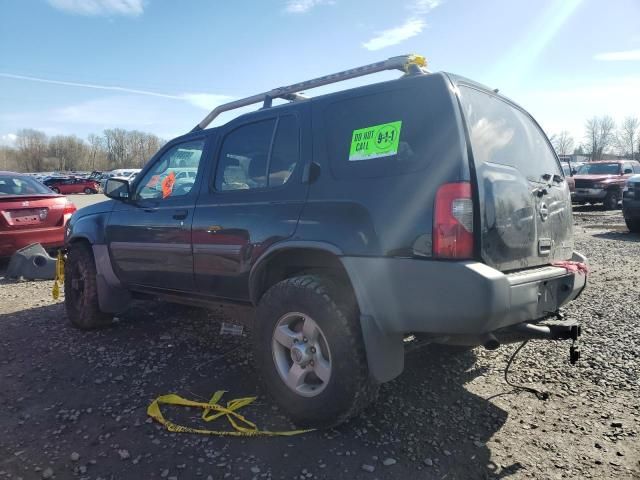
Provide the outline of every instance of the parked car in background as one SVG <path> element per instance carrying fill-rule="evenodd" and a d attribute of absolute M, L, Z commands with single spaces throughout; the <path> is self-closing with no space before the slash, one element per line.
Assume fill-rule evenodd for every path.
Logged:
<path fill-rule="evenodd" d="M 56 193 L 69 194 L 78 193 L 93 194 L 98 193 L 100 189 L 100 186 L 97 181 L 76 177 L 70 177 L 66 178 L 54 178 L 46 180 L 42 183 Z"/>
<path fill-rule="evenodd" d="M 630 232 L 640 233 L 640 175 L 634 175 L 628 179 L 623 192 L 623 215 L 627 226 Z"/>
<path fill-rule="evenodd" d="M 55 193 L 31 177 L 17 173 L 0 171 L 0 257 L 10 256 L 18 250 L 33 243 L 40 243 L 47 249 L 62 246 L 64 241 L 64 230 L 69 219 L 77 208 L 63 196 Z"/>
<path fill-rule="evenodd" d="M 605 209 L 610 210 L 618 208 L 618 204 L 622 199 L 622 191 L 628 178 L 634 174 L 640 174 L 640 163 L 636 161 L 626 160 L 618 161 L 599 161 L 586 163 L 579 168 L 574 176 L 575 184 L 575 191 L 572 197 L 573 202 L 581 204 L 590 203 L 602 203 Z"/>

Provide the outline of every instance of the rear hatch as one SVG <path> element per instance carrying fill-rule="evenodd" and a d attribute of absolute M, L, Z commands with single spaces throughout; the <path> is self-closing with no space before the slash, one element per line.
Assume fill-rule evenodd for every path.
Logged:
<path fill-rule="evenodd" d="M 479 205 L 477 216 L 481 227 L 475 231 L 479 237 L 481 257 L 485 263 L 501 271 L 508 271 L 545 265 L 555 261 L 571 259 L 573 251 L 573 222 L 569 187 L 556 157 L 544 133 L 528 114 L 508 101 L 472 84 L 459 83 L 460 99 L 467 127 L 477 181 L 477 189 Z"/>
<path fill-rule="evenodd" d="M 53 195 L 35 195 L 31 196 L 21 195 L 0 197 L 0 231 L 12 231 L 26 229 L 42 228 L 60 226 L 63 224 L 63 213 L 67 202 L 66 197 L 52 194 Z"/>

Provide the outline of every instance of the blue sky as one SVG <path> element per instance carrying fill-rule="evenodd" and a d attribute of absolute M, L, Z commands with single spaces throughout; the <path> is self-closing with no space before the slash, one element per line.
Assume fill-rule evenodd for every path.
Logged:
<path fill-rule="evenodd" d="M 526 107 L 550 134 L 565 129 L 581 139 L 584 121 L 588 116 L 608 114 L 620 121 L 626 115 L 640 116 L 640 0 L 232 0 L 5 0 L 0 3 L 0 143 L 11 144 L 18 128 L 37 128 L 49 134 L 75 134 L 82 137 L 113 127 L 150 131 L 168 139 L 188 131 L 217 103 L 412 51 L 427 56 L 430 70 L 456 72 L 497 89 Z M 363 82 L 393 78 L 397 74 L 385 72 Z M 332 86 L 318 89 L 318 93 L 344 87 Z M 364 80 L 353 80 L 348 85 L 357 85 Z"/>

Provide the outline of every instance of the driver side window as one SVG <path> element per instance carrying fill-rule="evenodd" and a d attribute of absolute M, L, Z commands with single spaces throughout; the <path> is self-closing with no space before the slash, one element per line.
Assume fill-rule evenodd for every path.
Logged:
<path fill-rule="evenodd" d="M 195 140 L 173 146 L 167 151 L 161 157 L 145 175 L 138 184 L 137 193 L 137 199 L 164 199 L 189 194 L 193 187 L 204 147 L 204 140 Z"/>

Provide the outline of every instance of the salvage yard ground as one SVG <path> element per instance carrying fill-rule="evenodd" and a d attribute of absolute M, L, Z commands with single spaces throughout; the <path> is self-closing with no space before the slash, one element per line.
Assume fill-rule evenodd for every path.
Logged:
<path fill-rule="evenodd" d="M 62 303 L 50 300 L 51 282 L 13 282 L 2 277 L 6 262 L 0 269 L 0 478 L 170 479 L 321 478 L 389 479 L 556 478 L 640 478 L 640 298 L 640 236 L 627 233 L 620 211 L 604 212 L 594 207 L 581 207 L 575 212 L 576 248 L 588 256 L 591 268 L 587 290 L 564 313 L 583 322 L 583 358 L 575 368 L 568 364 L 568 343 L 530 342 L 520 353 L 511 369 L 511 380 L 548 391 L 551 397 L 544 402 L 528 392 L 515 392 L 503 381 L 503 370 L 515 344 L 492 352 L 477 348 L 460 354 L 432 346 L 409 355 L 403 376 L 382 387 L 379 400 L 360 417 L 335 430 L 306 433 L 297 437 L 227 438 L 168 433 L 146 417 L 146 407 L 158 395 L 174 392 L 195 400 L 207 401 L 215 390 L 225 389 L 229 398 L 258 395 L 258 401 L 246 409 L 246 416 L 265 429 L 288 429 L 292 427 L 265 395 L 253 371 L 248 336 L 219 336 L 221 314 L 158 303 L 138 303 L 110 329 L 88 333 L 75 330 L 67 322 Z M 201 426 L 199 411 L 182 412 L 166 407 L 169 418 Z M 228 428 L 224 420 L 214 426 Z"/>

